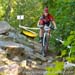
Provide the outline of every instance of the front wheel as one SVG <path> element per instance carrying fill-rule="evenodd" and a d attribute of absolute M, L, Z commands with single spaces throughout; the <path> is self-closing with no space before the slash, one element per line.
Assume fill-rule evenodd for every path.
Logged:
<path fill-rule="evenodd" d="M 44 56 L 46 56 L 48 52 L 48 37 L 47 39 L 46 35 L 44 35 L 42 43 L 42 47 L 41 54 Z"/>
<path fill-rule="evenodd" d="M 44 57 L 45 55 L 45 46 L 42 46 L 41 53 Z"/>

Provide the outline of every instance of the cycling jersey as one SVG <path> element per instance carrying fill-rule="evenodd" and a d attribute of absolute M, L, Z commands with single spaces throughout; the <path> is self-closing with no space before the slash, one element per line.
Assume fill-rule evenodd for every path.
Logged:
<path fill-rule="evenodd" d="M 39 21 L 39 25 L 45 25 L 45 23 L 48 27 L 50 23 L 50 22 L 54 20 L 52 15 L 48 14 L 48 16 L 44 16 L 44 15 L 41 16 Z"/>

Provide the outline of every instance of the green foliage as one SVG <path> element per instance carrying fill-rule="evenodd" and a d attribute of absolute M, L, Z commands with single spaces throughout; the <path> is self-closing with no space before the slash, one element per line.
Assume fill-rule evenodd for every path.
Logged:
<path fill-rule="evenodd" d="M 21 21 L 22 26 L 23 25 L 27 24 L 29 26 L 36 26 L 36 24 L 38 20 L 40 15 L 41 15 L 42 11 L 42 2 L 39 0 L 5 0 L 7 1 L 3 0 L 0 0 L 0 18 L 1 20 L 5 20 L 9 22 L 12 26 L 17 27 L 18 27 L 19 23 L 19 21 L 17 19 L 17 15 L 24 15 L 24 17 L 25 17 L 23 21 Z"/>
<path fill-rule="evenodd" d="M 66 46 L 70 44 L 71 44 L 71 43 L 73 40 L 75 36 L 74 35 L 70 35 L 67 39 L 68 40 L 64 42 L 65 47 Z"/>
<path fill-rule="evenodd" d="M 56 65 L 52 67 L 47 67 L 46 70 L 48 71 L 47 74 L 48 75 L 57 75 L 62 72 L 64 64 L 64 62 L 59 62 L 57 61 L 52 64 Z"/>
<path fill-rule="evenodd" d="M 63 50 L 61 53 L 61 57 L 65 56 L 67 54 L 67 50 Z"/>
<path fill-rule="evenodd" d="M 60 56 L 56 56 L 56 59 L 62 58 L 66 56 L 68 52 L 66 51 L 68 50 L 63 50 L 62 49 L 61 54 Z"/>
<path fill-rule="evenodd" d="M 73 30 L 74 30 L 75 26 L 74 24 L 75 24 L 74 20 L 75 18 L 74 14 L 75 16 L 74 8 L 75 10 L 75 2 L 73 2 L 73 0 L 71 1 L 67 0 L 69 1 L 61 0 L 56 0 L 58 1 L 54 0 L 0 0 L 0 20 L 6 20 L 13 26 L 17 28 L 19 24 L 19 22 L 16 17 L 18 16 L 16 15 L 23 14 L 25 18 L 23 19 L 25 20 L 21 21 L 22 26 L 23 25 L 32 26 L 30 27 L 37 26 L 37 22 L 39 19 L 39 18 L 43 12 L 43 7 L 47 5 L 49 7 L 49 11 L 54 17 L 57 24 L 57 28 L 58 28 L 54 36 L 61 37 L 64 39 L 68 37 L 66 36 L 68 36 L 70 31 Z"/>
<path fill-rule="evenodd" d="M 18 28 L 19 22 L 17 19 L 17 15 L 24 15 L 24 20 L 21 21 L 21 25 L 23 25 L 31 27 L 35 27 L 37 26 L 37 22 L 39 19 L 39 18 L 43 13 L 43 8 L 44 6 L 48 6 L 49 8 L 49 13 L 51 13 L 54 17 L 57 25 L 57 29 L 55 33 L 52 32 L 52 36 L 56 38 L 56 37 L 58 38 L 62 38 L 62 40 L 66 40 L 64 44 L 66 46 L 70 44 L 71 44 L 72 48 L 71 49 L 74 53 L 75 49 L 74 51 L 75 47 L 75 41 L 74 43 L 75 39 L 74 38 L 75 36 L 73 35 L 75 32 L 73 32 L 75 29 L 75 21 L 74 23 L 75 17 L 75 1 L 73 0 L 56 0 L 58 1 L 54 0 L 0 0 L 0 20 L 5 20 L 9 22 L 10 24 L 11 25 L 15 27 L 16 28 Z M 52 40 L 51 38 L 50 43 L 56 46 L 57 44 L 53 38 Z M 60 46 L 62 45 L 58 45 L 56 48 L 56 50 L 61 50 L 64 48 Z M 39 38 L 35 39 L 38 40 L 38 39 Z M 38 32 L 37 30 L 36 32 Z"/>
<path fill-rule="evenodd" d="M 75 53 L 75 31 L 71 31 L 69 37 L 67 37 L 67 39 L 64 43 L 65 47 L 66 46 L 70 45 L 71 46 L 70 51 L 71 49 L 71 54 Z"/>
<path fill-rule="evenodd" d="M 72 63 L 75 63 L 75 57 L 73 56 L 71 57 L 66 57 L 66 60 Z"/>

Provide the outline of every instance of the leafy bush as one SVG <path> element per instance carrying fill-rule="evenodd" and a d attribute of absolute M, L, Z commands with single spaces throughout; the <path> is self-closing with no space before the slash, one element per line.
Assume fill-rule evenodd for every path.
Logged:
<path fill-rule="evenodd" d="M 47 74 L 48 75 L 59 75 L 57 74 L 62 73 L 64 64 L 64 62 L 59 62 L 57 61 L 52 64 L 56 65 L 52 67 L 47 67 L 46 70 L 48 71 Z"/>
<path fill-rule="evenodd" d="M 66 57 L 66 60 L 70 62 L 75 63 L 75 57 Z"/>
<path fill-rule="evenodd" d="M 71 56 L 74 55 L 75 51 L 75 31 L 71 31 L 69 36 L 65 42 L 64 43 L 65 47 L 66 46 L 70 45 L 71 46 L 70 51 L 71 49 Z"/>

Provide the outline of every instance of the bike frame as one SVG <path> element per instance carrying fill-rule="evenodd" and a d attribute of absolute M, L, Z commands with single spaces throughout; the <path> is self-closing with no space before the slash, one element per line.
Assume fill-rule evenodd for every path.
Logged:
<path fill-rule="evenodd" d="M 49 38 L 48 33 L 49 35 L 48 31 L 50 30 L 50 28 L 47 30 L 44 29 L 44 31 L 42 43 L 42 51 L 41 52 L 43 56 L 45 56 L 47 51 L 48 51 L 48 40 L 49 40 L 48 36 Z"/>
<path fill-rule="evenodd" d="M 49 38 L 48 33 L 49 32 L 44 32 L 43 40 L 42 45 L 43 46 L 45 46 L 48 41 L 48 36 Z"/>
<path fill-rule="evenodd" d="M 42 45 L 41 43 L 42 47 L 41 53 L 43 54 L 44 57 L 46 53 L 45 53 L 48 49 L 48 43 L 49 37 L 48 39 L 49 35 L 48 37 L 48 31 L 44 30 L 43 38 Z M 32 28 L 19 25 L 19 27 L 23 29 L 28 31 L 32 32 L 34 32 L 30 30 L 39 30 L 41 28 Z M 54 30 L 54 27 L 51 27 L 51 25 L 49 26 L 50 30 Z"/>

